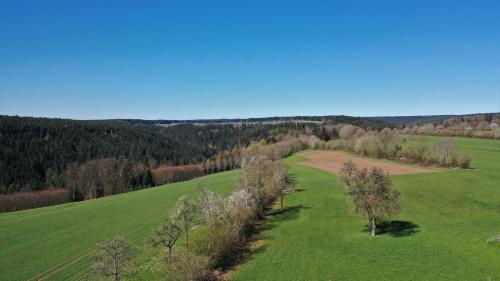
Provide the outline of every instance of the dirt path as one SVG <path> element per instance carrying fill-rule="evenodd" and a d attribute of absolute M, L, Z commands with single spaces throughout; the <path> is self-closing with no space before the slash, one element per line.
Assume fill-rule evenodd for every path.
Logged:
<path fill-rule="evenodd" d="M 378 167 L 392 175 L 426 173 L 432 172 L 433 170 L 400 164 L 375 160 L 356 156 L 348 153 L 336 151 L 309 151 L 298 154 L 308 160 L 300 162 L 302 165 L 323 170 L 336 174 L 340 172 L 343 163 L 349 160 L 353 161 L 357 165 L 362 168 L 367 168 Z"/>

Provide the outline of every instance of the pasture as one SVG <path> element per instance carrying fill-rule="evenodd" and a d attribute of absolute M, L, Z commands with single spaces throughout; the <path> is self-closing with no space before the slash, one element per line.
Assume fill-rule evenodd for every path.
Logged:
<path fill-rule="evenodd" d="M 500 278 L 500 246 L 486 243 L 486 239 L 500 232 L 500 142 L 488 140 L 452 138 L 461 153 L 466 153 L 473 158 L 473 170 L 447 170 L 430 173 L 393 176 L 393 186 L 402 193 L 402 212 L 382 229 L 382 233 L 373 239 L 364 228 L 366 221 L 351 211 L 345 189 L 333 173 L 300 165 L 305 159 L 296 155 L 286 160 L 291 168 L 290 172 L 297 182 L 296 191 L 286 198 L 286 210 L 271 215 L 261 234 L 265 240 L 259 251 L 232 276 L 235 280 L 486 280 L 490 275 L 493 281 Z M 433 141 L 439 138 L 426 138 Z"/>

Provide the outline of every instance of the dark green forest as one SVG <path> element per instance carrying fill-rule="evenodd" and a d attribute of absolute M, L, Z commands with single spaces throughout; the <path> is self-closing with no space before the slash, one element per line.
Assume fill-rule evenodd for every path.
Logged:
<path fill-rule="evenodd" d="M 201 162 L 223 151 L 239 146 L 246 146 L 250 141 L 265 138 L 278 133 L 286 133 L 291 129 L 303 129 L 307 127 L 314 129 L 318 125 L 312 124 L 286 122 L 277 124 L 206 125 L 198 126 L 187 124 L 165 127 L 135 122 L 128 122 L 116 120 L 81 121 L 75 120 L 0 116 L 0 193 L 40 190 L 49 185 L 58 185 L 57 179 L 71 163 L 81 164 L 94 159 L 109 158 L 124 158 L 133 163 L 141 163 L 147 166 L 166 165 L 181 165 Z"/>

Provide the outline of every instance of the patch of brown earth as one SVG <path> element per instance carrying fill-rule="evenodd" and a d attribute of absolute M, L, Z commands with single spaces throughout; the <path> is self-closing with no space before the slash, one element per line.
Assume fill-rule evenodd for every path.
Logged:
<path fill-rule="evenodd" d="M 389 162 L 383 162 L 371 159 L 359 157 L 348 153 L 336 151 L 308 151 L 299 154 L 308 160 L 300 162 L 302 165 L 327 171 L 335 174 L 339 173 L 344 162 L 351 160 L 360 168 L 367 168 L 378 167 L 389 173 L 391 175 L 408 174 L 427 173 L 432 172 L 432 170 Z"/>

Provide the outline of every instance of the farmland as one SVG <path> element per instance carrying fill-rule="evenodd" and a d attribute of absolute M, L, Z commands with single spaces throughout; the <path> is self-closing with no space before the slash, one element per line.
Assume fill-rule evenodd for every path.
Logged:
<path fill-rule="evenodd" d="M 284 212 L 272 212 L 263 226 L 258 251 L 235 268 L 231 276 L 236 280 L 486 280 L 488 276 L 500 277 L 500 246 L 486 243 L 486 239 L 500 232 L 498 225 L 500 218 L 500 142 L 489 140 L 452 138 L 460 152 L 473 157 L 472 170 L 442 169 L 429 173 L 396 175 L 392 177 L 394 186 L 402 195 L 402 212 L 374 239 L 364 230 L 365 220 L 351 212 L 344 188 L 333 173 L 302 165 L 305 160 L 300 153 L 284 159 L 290 168 L 290 175 L 297 183 L 294 192 L 286 197 Z M 116 234 L 122 235 L 139 251 L 133 265 L 140 268 L 130 279 L 135 280 L 153 280 L 159 277 L 144 266 L 156 252 L 145 246 L 144 240 L 161 221 L 177 199 L 183 195 L 195 196 L 195 184 L 201 181 L 216 191 L 227 192 L 233 189 L 239 170 L 211 175 L 195 180 L 87 201 L 12 213 L 0 214 L 0 280 L 78 280 L 84 276 L 89 265 L 89 257 L 97 243 Z M 427 137 L 431 142 L 440 138 Z"/>
<path fill-rule="evenodd" d="M 300 164 L 314 168 L 321 169 L 338 175 L 344 162 L 351 161 L 360 167 L 369 169 L 373 167 L 378 167 L 389 173 L 391 175 L 425 173 L 432 172 L 432 170 L 408 165 L 400 165 L 402 164 L 386 161 L 382 161 L 378 159 L 372 159 L 360 157 L 357 157 L 349 153 L 337 151 L 308 151 L 298 154 L 307 160 L 300 162 Z"/>
<path fill-rule="evenodd" d="M 178 198 L 184 195 L 194 195 L 198 179 L 124 194 L 76 203 L 67 204 L 18 212 L 0 214 L 0 230 L 0 280 L 76 280 L 82 278 L 89 265 L 89 258 L 97 243 L 115 235 L 122 235 L 134 245 L 140 252 L 144 246 L 144 240 L 159 223 L 166 217 L 168 209 L 174 205 Z M 203 178 L 203 182 L 218 191 L 224 192 L 232 190 L 238 171 L 214 174 Z"/>

